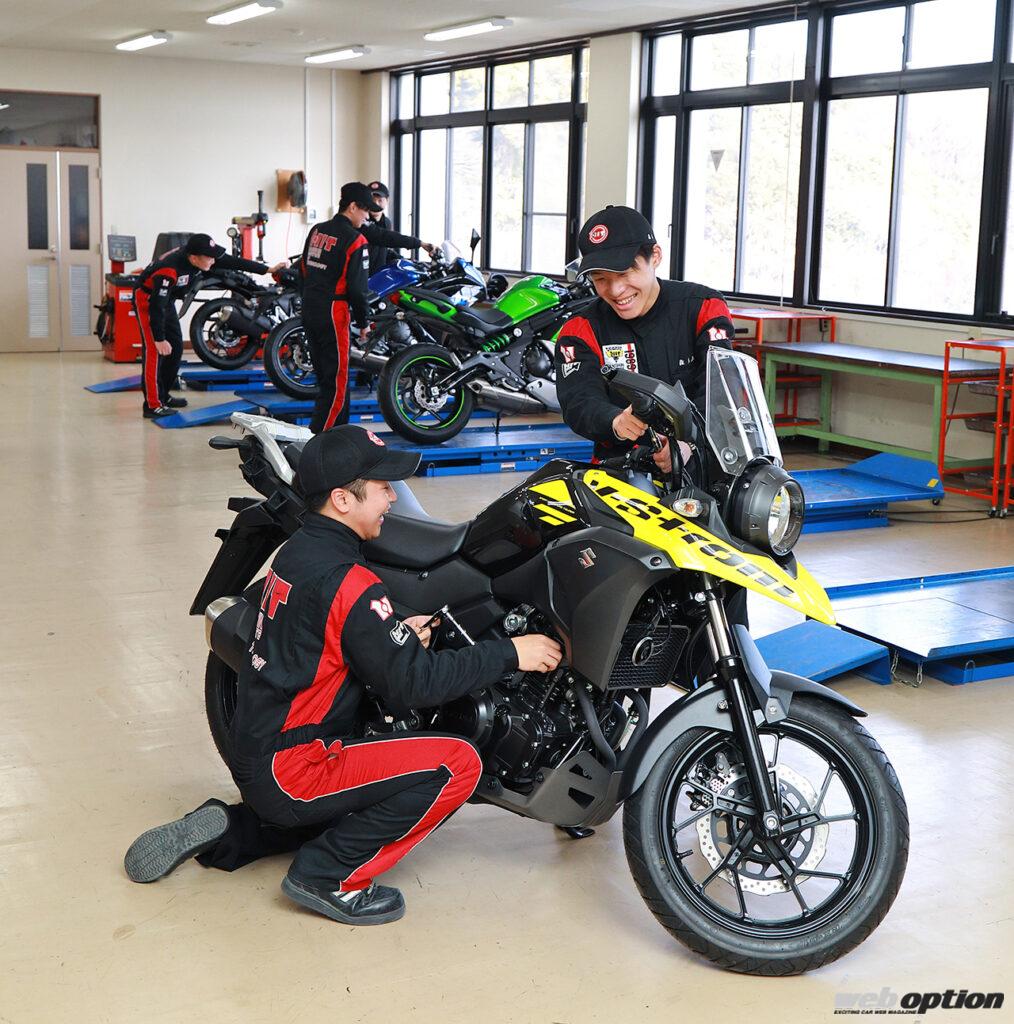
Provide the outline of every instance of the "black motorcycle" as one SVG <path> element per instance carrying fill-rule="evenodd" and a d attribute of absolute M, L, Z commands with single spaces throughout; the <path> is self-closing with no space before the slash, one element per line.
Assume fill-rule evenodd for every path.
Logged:
<path fill-rule="evenodd" d="M 483 774 L 473 799 L 572 830 L 601 825 L 623 805 L 623 833 L 630 871 L 649 909 L 674 938 L 729 970 L 766 975 L 793 975 L 830 963 L 865 940 L 888 912 L 903 879 L 909 842 L 906 804 L 897 776 L 880 747 L 858 721 L 866 712 L 826 686 L 768 667 L 733 608 L 745 589 L 829 624 L 835 621 L 826 594 L 791 554 L 803 523 L 803 494 L 782 465 L 755 363 L 740 353 L 710 350 L 707 413 L 703 422 L 680 388 L 610 367 L 611 384 L 652 428 L 648 444 L 597 466 L 553 460 L 466 524 L 442 523 L 427 517 L 407 492 L 366 552 L 370 568 L 384 581 L 400 617 L 445 607 L 434 647 L 455 648 L 483 638 L 538 632 L 558 637 L 566 658 L 552 674 L 514 673 L 496 685 L 439 708 L 420 708 L 399 719 L 378 706 L 370 732 L 441 731 L 470 739 L 482 756 Z M 212 438 L 211 447 L 239 449 L 244 477 L 264 498 L 231 499 L 236 516 L 190 610 L 206 616 L 209 644 L 205 699 L 213 737 L 227 763 L 230 757 L 228 726 L 237 700 L 237 673 L 247 657 L 261 590 L 252 580 L 279 544 L 297 528 L 304 507 L 292 479 L 306 430 L 259 417 L 235 416 L 245 436 Z M 651 458 L 663 437 L 676 457 L 671 474 L 656 471 Z M 679 694 L 649 722 L 651 699 L 666 688 Z M 688 467 L 678 461 L 679 438 L 697 447 Z"/>
<path fill-rule="evenodd" d="M 213 298 L 203 303 L 192 318 L 189 331 L 192 348 L 203 362 L 221 369 L 236 369 L 251 361 L 273 329 L 301 311 L 298 270 L 290 267 L 274 273 L 274 284 L 265 286 L 257 282 L 247 274 L 237 271 L 212 272 L 212 277 L 199 282 L 199 291 L 229 291 L 230 295 Z M 180 316 L 184 314 L 196 297 L 196 292 L 185 297 Z"/>

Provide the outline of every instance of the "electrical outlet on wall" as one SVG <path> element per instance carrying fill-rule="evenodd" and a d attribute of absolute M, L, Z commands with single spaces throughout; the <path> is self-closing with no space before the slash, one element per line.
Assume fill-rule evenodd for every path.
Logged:
<path fill-rule="evenodd" d="M 311 223 L 317 221 L 317 210 L 314 208 L 307 207 L 306 212 L 306 217 L 307 223 Z"/>

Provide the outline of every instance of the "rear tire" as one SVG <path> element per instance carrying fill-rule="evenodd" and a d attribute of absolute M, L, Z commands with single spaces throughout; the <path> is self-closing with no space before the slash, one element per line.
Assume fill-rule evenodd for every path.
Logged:
<path fill-rule="evenodd" d="M 457 366 L 448 350 L 439 345 L 415 344 L 406 347 L 390 358 L 380 374 L 377 396 L 382 413 L 389 426 L 402 437 L 417 444 L 440 444 L 454 437 L 467 425 L 474 407 L 473 392 L 462 383 L 441 399 L 430 399 L 424 391 L 435 381 L 452 373 Z"/>
<path fill-rule="evenodd" d="M 231 298 L 219 297 L 202 304 L 192 318 L 189 331 L 191 344 L 196 355 L 206 364 L 221 369 L 237 369 L 252 360 L 259 346 L 259 339 L 243 335 L 228 322 L 229 312 L 234 309 L 242 312 L 242 304 Z"/>
<path fill-rule="evenodd" d="M 763 891 L 764 880 L 750 870 L 766 857 L 754 838 L 755 821 L 747 809 L 752 799 L 748 789 L 739 793 L 740 804 L 719 805 L 723 788 L 711 788 L 708 773 L 701 768 L 713 752 L 736 742 L 730 735 L 696 728 L 677 738 L 663 753 L 638 791 L 627 801 L 624 810 L 624 840 L 630 869 L 648 909 L 675 939 L 724 968 L 736 972 L 773 976 L 801 974 L 836 960 L 864 941 L 884 918 L 898 893 L 906 866 L 909 842 L 907 807 L 896 774 L 878 744 L 854 718 L 826 701 L 800 695 L 793 699 L 787 720 L 760 728 L 781 737 L 782 749 L 795 743 L 803 750 L 831 752 L 840 765 L 843 791 L 847 775 L 859 797 L 854 826 L 841 819 L 808 828 L 811 854 L 820 841 L 814 835 L 824 828 L 823 846 L 813 863 L 798 864 L 799 891 L 813 903 L 808 914 L 795 906 L 796 915 L 765 920 L 758 911 L 783 909 L 776 900 L 792 898 Z M 815 873 L 820 866 L 826 873 L 836 857 L 828 854 L 831 832 L 838 825 L 856 832 L 855 852 L 843 872 L 839 886 L 819 900 L 804 886 L 827 884 Z M 694 870 L 708 852 L 717 860 L 722 850 L 700 846 L 696 834 L 724 837 L 731 850 L 735 834 L 746 841 L 736 860 L 705 863 L 698 873 L 710 875 L 695 887 Z M 825 781 L 817 807 L 817 814 L 829 817 L 830 792 Z M 806 843 L 807 830 L 800 829 L 790 840 L 779 839 L 790 851 Z M 784 802 L 800 774 L 779 776 Z M 681 826 L 679 800 L 698 791 Z M 820 777 L 803 781 L 815 791 L 822 786 Z M 687 835 L 687 851 L 680 851 L 679 834 Z M 735 894 L 744 915 L 738 913 Z"/>
<path fill-rule="evenodd" d="M 230 725 L 235 714 L 238 697 L 238 674 L 214 653 L 209 653 L 206 666 L 205 685 L 205 702 L 207 719 L 216 748 L 226 765 L 231 768 L 232 764 L 232 746 L 230 736 Z"/>
<path fill-rule="evenodd" d="M 307 339 L 301 316 L 294 316 L 277 325 L 270 333 L 264 344 L 264 367 L 269 378 L 281 392 L 297 400 L 315 400 L 319 393 Z"/>

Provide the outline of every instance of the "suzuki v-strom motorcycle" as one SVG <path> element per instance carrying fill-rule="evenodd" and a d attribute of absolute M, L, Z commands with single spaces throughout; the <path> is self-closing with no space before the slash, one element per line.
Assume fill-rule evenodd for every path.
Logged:
<path fill-rule="evenodd" d="M 596 299 L 590 285 L 582 281 L 564 285 L 542 275 L 530 275 L 516 282 L 488 309 L 460 308 L 439 296 L 416 288 L 391 297 L 408 321 L 422 323 L 439 338 L 440 345 L 420 344 L 393 355 L 380 373 L 377 397 L 386 422 L 402 437 L 419 444 L 441 443 L 457 435 L 467 425 L 476 401 L 505 413 L 530 414 L 559 411 L 554 361 L 555 339 L 565 322 Z"/>
<path fill-rule="evenodd" d="M 648 908 L 673 937 L 729 970 L 768 975 L 796 974 L 827 964 L 865 940 L 886 914 L 902 882 L 908 851 L 908 814 L 899 781 L 879 745 L 857 720 L 866 712 L 826 686 L 767 666 L 745 626 L 731 623 L 726 606 L 745 589 L 830 625 L 835 620 L 825 593 L 791 554 L 804 517 L 802 491 L 784 470 L 753 359 L 714 348 L 708 358 L 707 418 L 703 427 L 681 389 L 620 369 L 603 371 L 659 436 L 698 445 L 689 469 L 677 465 L 667 479 L 652 483 L 651 444 L 598 466 L 553 460 L 467 523 L 440 523 L 400 499 L 378 539 L 365 545 L 368 563 L 387 586 L 399 617 L 446 606 L 434 647 L 458 647 L 483 638 L 539 632 L 557 636 L 566 654 L 559 668 L 550 674 L 520 673 L 441 708 L 421 708 L 396 721 L 379 706 L 371 732 L 436 730 L 470 739 L 482 757 L 483 773 L 473 799 L 568 829 L 600 825 L 623 806 L 623 832 L 629 867 Z M 211 440 L 212 447 L 239 449 L 244 478 L 265 497 L 231 500 L 237 515 L 190 611 L 206 616 L 208 636 L 207 711 L 219 751 L 229 760 L 228 724 L 236 701 L 237 673 L 248 653 L 262 586 L 249 584 L 278 545 L 297 528 L 303 504 L 292 483 L 305 429 L 237 414 L 246 436 Z M 650 722 L 650 704 L 677 692 Z"/>

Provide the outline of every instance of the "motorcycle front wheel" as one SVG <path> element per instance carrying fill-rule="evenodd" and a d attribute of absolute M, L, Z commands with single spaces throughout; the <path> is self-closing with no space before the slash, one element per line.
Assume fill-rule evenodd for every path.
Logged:
<path fill-rule="evenodd" d="M 474 407 L 474 394 L 463 384 L 444 392 L 438 392 L 436 384 L 456 370 L 456 365 L 448 350 L 438 345 L 416 344 L 407 347 L 391 357 L 381 372 L 377 395 L 384 419 L 392 429 L 407 440 L 421 444 L 438 444 L 453 438 L 467 425 Z"/>
<path fill-rule="evenodd" d="M 905 871 L 909 841 L 907 807 L 897 776 L 878 744 L 858 722 L 842 710 L 816 698 L 796 696 L 786 719 L 759 727 L 762 745 L 780 802 L 783 833 L 772 840 L 763 835 L 737 741 L 730 733 L 704 729 L 689 730 L 668 747 L 624 808 L 624 841 L 631 873 L 649 910 L 674 938 L 729 971 L 772 976 L 801 974 L 836 960 L 864 941 L 883 919 L 897 895 Z"/>
<path fill-rule="evenodd" d="M 190 341 L 196 355 L 207 364 L 220 369 L 237 369 L 252 360 L 259 346 L 259 339 L 242 334 L 231 322 L 234 312 L 243 313 L 242 309 L 235 300 L 223 297 L 210 300 L 202 304 L 193 316 L 190 326 Z"/>
<path fill-rule="evenodd" d="M 319 392 L 308 343 L 301 316 L 293 316 L 273 328 L 264 344 L 264 367 L 269 378 L 281 392 L 297 400 L 315 400 Z"/>
<path fill-rule="evenodd" d="M 205 679 L 205 703 L 207 719 L 214 743 L 220 755 L 227 766 L 231 766 L 231 743 L 229 730 L 236 708 L 238 697 L 238 674 L 215 654 L 210 652 L 207 659 Z"/>

